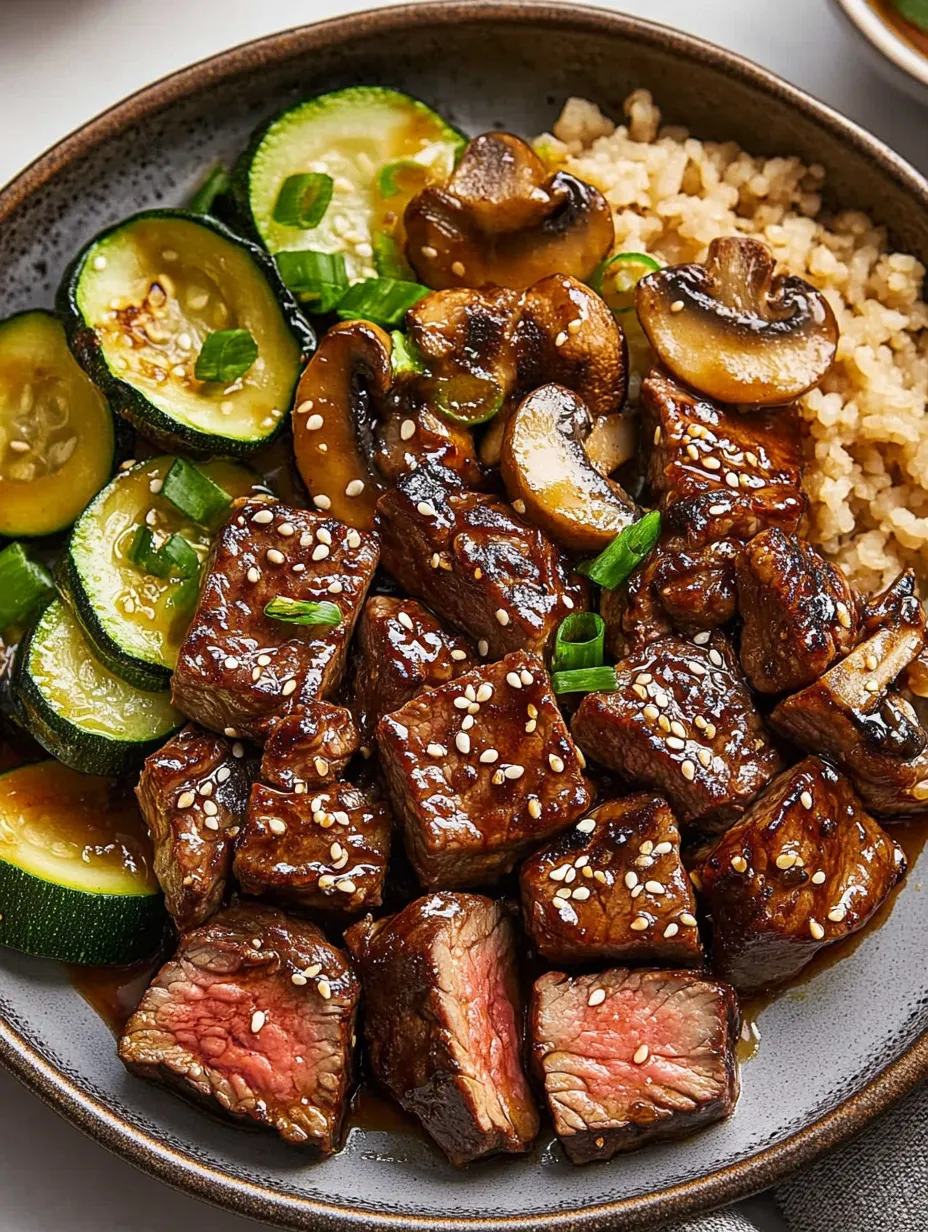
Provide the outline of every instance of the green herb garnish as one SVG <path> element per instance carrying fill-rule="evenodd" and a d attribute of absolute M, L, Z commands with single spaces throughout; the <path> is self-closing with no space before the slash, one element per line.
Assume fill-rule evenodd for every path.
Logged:
<path fill-rule="evenodd" d="M 307 303 L 313 311 L 320 314 L 330 312 L 341 300 L 349 286 L 344 255 L 340 253 L 325 253 L 312 250 L 286 250 L 276 254 L 275 258 L 282 279 L 289 289 L 302 301 Z"/>
<path fill-rule="evenodd" d="M 274 222 L 306 230 L 316 228 L 324 217 L 332 198 L 334 182 L 331 176 L 323 173 L 305 173 L 288 176 L 282 185 L 273 210 Z"/>
<path fill-rule="evenodd" d="M 252 334 L 247 329 L 233 329 L 213 332 L 207 336 L 196 360 L 195 379 L 206 382 L 234 382 L 251 368 L 258 356 L 258 346 Z"/>
<path fill-rule="evenodd" d="M 402 322 L 408 309 L 430 292 L 429 288 L 417 283 L 386 278 L 375 278 L 357 283 L 350 287 L 338 304 L 336 310 L 340 320 L 364 319 L 385 327 L 396 326 Z"/>
<path fill-rule="evenodd" d="M 328 601 L 304 601 L 281 596 L 277 596 L 265 605 L 264 614 L 273 619 L 284 622 L 301 625 L 318 625 L 337 626 L 342 623 L 342 615 L 338 606 Z"/>
<path fill-rule="evenodd" d="M 193 521 L 205 526 L 209 525 L 230 506 L 232 498 L 223 488 L 216 484 L 195 466 L 184 458 L 177 458 L 167 473 L 162 484 L 161 495 Z"/>
<path fill-rule="evenodd" d="M 14 624 L 26 623 L 31 617 L 55 592 L 52 577 L 46 568 L 30 558 L 21 544 L 15 541 L 9 544 L 0 554 L 0 631 Z"/>
<path fill-rule="evenodd" d="M 562 621 L 557 631 L 552 666 L 555 673 L 577 669 L 598 667 L 603 665 L 605 624 L 601 616 L 592 612 L 575 612 Z"/>
<path fill-rule="evenodd" d="M 375 234 L 372 241 L 374 269 L 380 277 L 403 281 L 415 281 L 415 275 L 407 261 L 402 249 L 394 238 L 385 232 Z"/>
<path fill-rule="evenodd" d="M 400 330 L 393 330 L 391 334 L 392 347 L 391 354 L 391 364 L 394 377 L 404 375 L 421 375 L 425 370 L 424 360 L 418 348 Z"/>

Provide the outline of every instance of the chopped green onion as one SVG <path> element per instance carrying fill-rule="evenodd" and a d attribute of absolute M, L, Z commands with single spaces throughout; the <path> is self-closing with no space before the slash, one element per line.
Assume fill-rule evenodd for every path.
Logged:
<path fill-rule="evenodd" d="M 421 375 L 425 370 L 424 359 L 416 346 L 401 331 L 395 330 L 391 332 L 392 349 L 391 354 L 392 371 L 394 376 L 407 375 Z"/>
<path fill-rule="evenodd" d="M 232 498 L 224 489 L 217 485 L 195 466 L 184 458 L 177 458 L 165 476 L 161 490 L 161 495 L 192 520 L 205 526 L 210 524 L 229 507 Z"/>
<path fill-rule="evenodd" d="M 552 684 L 555 694 L 583 692 L 609 692 L 616 691 L 618 684 L 615 669 L 609 665 L 556 672 L 552 673 Z"/>
<path fill-rule="evenodd" d="M 928 32 L 928 0 L 895 0 L 895 6 L 902 17 L 920 29 Z"/>
<path fill-rule="evenodd" d="M 601 616 L 592 612 L 575 612 L 562 621 L 557 631 L 552 666 L 555 672 L 602 666 L 604 655 L 605 624 Z"/>
<path fill-rule="evenodd" d="M 159 550 L 160 554 L 167 559 L 172 567 L 172 572 L 177 572 L 183 579 L 198 578 L 200 571 L 200 563 L 198 555 L 189 542 L 183 535 L 176 533 L 171 535 Z"/>
<path fill-rule="evenodd" d="M 602 553 L 594 559 L 580 562 L 577 570 L 605 589 L 613 590 L 622 584 L 654 548 L 660 535 L 661 515 L 655 509 L 622 531 Z"/>
<path fill-rule="evenodd" d="M 193 196 L 188 207 L 191 213 L 209 214 L 217 198 L 229 190 L 231 181 L 229 175 L 221 165 L 217 165 L 212 170 Z"/>
<path fill-rule="evenodd" d="M 305 173 L 288 176 L 282 185 L 273 210 L 273 218 L 276 223 L 306 230 L 316 228 L 324 217 L 332 198 L 334 182 L 331 176 L 323 173 Z"/>
<path fill-rule="evenodd" d="M 288 288 L 301 300 L 309 304 L 313 311 L 321 314 L 330 312 L 343 297 L 349 285 L 343 253 L 325 253 L 312 250 L 286 250 L 277 253 L 275 258 L 282 279 Z"/>
<path fill-rule="evenodd" d="M 606 303 L 614 314 L 625 314 L 634 310 L 635 288 L 642 277 L 661 268 L 659 262 L 646 254 L 631 252 L 624 252 L 615 255 L 601 264 L 590 277 L 589 285 Z"/>
<path fill-rule="evenodd" d="M 394 238 L 385 232 L 375 234 L 372 241 L 374 269 L 380 277 L 403 281 L 414 281 L 415 276 L 400 246 Z"/>
<path fill-rule="evenodd" d="M 467 373 L 461 373 L 454 376 L 436 380 L 434 387 L 434 408 L 449 420 L 471 426 L 485 423 L 494 417 L 502 407 L 504 399 L 504 390 L 495 380 Z"/>
<path fill-rule="evenodd" d="M 386 327 L 399 325 L 410 308 L 430 292 L 429 288 L 417 283 L 387 278 L 374 278 L 357 283 L 350 287 L 337 306 L 337 314 L 341 320 L 364 319 Z"/>
<path fill-rule="evenodd" d="M 171 573 L 171 561 L 155 549 L 153 535 L 149 528 L 141 523 L 137 528 L 128 552 L 128 559 L 141 570 L 150 575 L 162 578 L 166 578 Z"/>
<path fill-rule="evenodd" d="M 14 624 L 26 623 L 41 605 L 55 593 L 52 577 L 46 568 L 30 558 L 21 544 L 15 541 L 9 544 L 0 554 L 0 631 Z"/>
<path fill-rule="evenodd" d="M 185 579 L 174 588 L 168 599 L 168 606 L 181 612 L 185 612 L 194 606 L 199 596 L 199 576 Z"/>
<path fill-rule="evenodd" d="M 273 619 L 284 622 L 302 625 L 321 625 L 338 626 L 343 622 L 341 612 L 338 605 L 325 601 L 320 602 L 297 600 L 279 595 L 265 605 L 264 614 Z"/>
<path fill-rule="evenodd" d="M 414 191 L 423 185 L 425 180 L 425 169 L 423 165 L 412 160 L 397 160 L 382 167 L 378 175 L 377 183 L 378 191 L 381 197 L 388 199 L 404 191 L 403 185 L 397 182 L 397 177 L 403 178 L 404 174 L 413 178 L 413 184 L 407 184 L 407 190 Z"/>
<path fill-rule="evenodd" d="M 234 382 L 251 368 L 258 356 L 258 346 L 252 334 L 247 329 L 232 329 L 213 332 L 207 336 L 197 357 L 195 368 L 195 379 L 206 382 Z"/>

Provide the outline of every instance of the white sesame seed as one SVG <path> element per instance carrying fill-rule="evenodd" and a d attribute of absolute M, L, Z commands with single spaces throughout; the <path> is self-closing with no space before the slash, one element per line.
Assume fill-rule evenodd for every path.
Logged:
<path fill-rule="evenodd" d="M 565 768 L 565 763 L 558 755 L 551 753 L 548 757 L 548 762 L 551 769 L 554 773 L 562 773 Z"/>
<path fill-rule="evenodd" d="M 410 419 L 405 419 L 400 426 L 400 436 L 402 441 L 407 441 L 416 433 L 416 424 L 414 420 Z"/>
<path fill-rule="evenodd" d="M 364 481 L 358 479 L 354 479 L 347 484 L 345 490 L 345 495 L 350 498 L 359 496 L 363 491 L 365 486 Z"/>
<path fill-rule="evenodd" d="M 419 514 L 424 517 L 432 517 L 436 516 L 436 511 L 433 504 L 428 501 L 420 501 L 416 507 Z"/>
<path fill-rule="evenodd" d="M 606 991 L 602 988 L 596 988 L 590 994 L 588 1000 L 588 1006 L 593 1007 L 600 1005 L 606 1000 Z"/>
<path fill-rule="evenodd" d="M 446 756 L 447 750 L 443 745 L 436 743 L 429 743 L 427 747 L 427 752 L 431 757 L 440 758 Z"/>
<path fill-rule="evenodd" d="M 305 986 L 308 982 L 306 977 L 300 972 L 296 972 L 291 975 L 291 982 L 297 986 Z"/>
<path fill-rule="evenodd" d="M 527 507 L 524 501 L 520 499 L 517 499 L 512 502 L 512 506 L 515 511 L 521 515 L 525 515 Z"/>
<path fill-rule="evenodd" d="M 505 767 L 503 773 L 506 778 L 512 780 L 516 780 L 520 778 L 524 775 L 524 767 L 518 764 L 514 764 Z"/>
<path fill-rule="evenodd" d="M 695 777 L 696 770 L 695 763 L 688 759 L 686 759 L 681 763 L 680 768 L 682 776 L 688 781 L 692 781 Z"/>
<path fill-rule="evenodd" d="M 644 884 L 639 884 L 631 890 L 630 895 L 632 899 L 635 899 L 644 893 Z M 640 860 L 635 863 L 641 863 Z"/>
<path fill-rule="evenodd" d="M 283 684 L 282 693 L 284 696 L 288 696 L 295 692 L 297 688 L 297 681 L 294 679 L 290 679 Z"/>
<path fill-rule="evenodd" d="M 711 631 L 704 631 L 694 635 L 692 641 L 693 639 L 694 644 L 701 646 L 707 644 L 711 636 Z"/>
<path fill-rule="evenodd" d="M 397 618 L 400 624 L 407 630 L 412 631 L 414 627 L 412 619 L 406 611 L 399 611 Z"/>
<path fill-rule="evenodd" d="M 839 623 L 846 629 L 851 627 L 852 623 L 852 619 L 847 605 L 843 602 L 839 602 L 835 604 Z"/>
<path fill-rule="evenodd" d="M 654 705 L 650 703 L 644 707 L 643 712 L 644 717 L 650 721 L 653 721 L 659 718 L 659 709 Z"/>
<path fill-rule="evenodd" d="M 426 245 L 421 247 L 420 251 L 423 256 L 430 260 L 437 258 L 439 252 L 432 246 Z"/>
<path fill-rule="evenodd" d="M 458 751 L 465 755 L 469 754 L 471 749 L 471 744 L 470 737 L 464 732 L 458 732 L 455 738 L 455 744 Z"/>
<path fill-rule="evenodd" d="M 567 341 L 569 336 L 566 331 L 560 331 L 555 338 L 555 346 L 559 348 L 563 346 Z"/>
<path fill-rule="evenodd" d="M 673 844 L 670 842 L 665 840 L 657 844 L 653 849 L 653 854 L 660 855 L 669 854 L 673 849 Z"/>
<path fill-rule="evenodd" d="M 678 751 L 684 750 L 686 746 L 686 742 L 680 738 L 671 736 L 666 739 L 667 746 L 673 750 Z"/>
<path fill-rule="evenodd" d="M 281 835 L 285 833 L 287 828 L 286 823 L 279 818 L 273 817 L 268 820 L 268 827 L 271 832 L 276 835 Z"/>
<path fill-rule="evenodd" d="M 205 781 L 198 786 L 197 790 L 199 795 L 203 797 L 208 797 L 212 795 L 213 789 L 213 783 L 210 781 Z"/>
<path fill-rule="evenodd" d="M 682 924 L 688 927 L 696 927 L 698 922 L 695 916 L 688 912 L 684 912 L 680 914 L 679 919 Z"/>
<path fill-rule="evenodd" d="M 205 799 L 202 806 L 204 813 L 208 816 L 215 816 L 218 812 L 218 808 L 214 801 L 210 799 Z"/>
<path fill-rule="evenodd" d="M 650 920 L 646 917 L 642 916 L 638 916 L 633 920 L 632 920 L 629 926 L 632 931 L 644 931 L 650 926 Z"/>
<path fill-rule="evenodd" d="M 503 609 L 497 609 L 495 613 L 495 617 L 498 623 L 502 626 L 507 626 L 510 622 L 510 615 Z"/>
<path fill-rule="evenodd" d="M 179 809 L 185 809 L 192 806 L 196 798 L 194 791 L 188 790 L 183 792 L 178 796 L 176 804 Z"/>
<path fill-rule="evenodd" d="M 223 765 L 218 769 L 216 777 L 219 784 L 226 782 L 231 776 L 231 769 L 227 766 Z"/>
<path fill-rule="evenodd" d="M 255 567 L 253 566 L 248 569 L 246 576 L 248 581 L 253 584 L 257 582 L 260 578 L 260 571 Z"/>
<path fill-rule="evenodd" d="M 522 685 L 519 675 L 515 671 L 510 671 L 507 675 L 506 679 L 508 684 L 515 689 L 521 689 Z"/>
<path fill-rule="evenodd" d="M 557 882 L 563 881 L 569 869 L 569 865 L 561 865 L 549 871 L 548 878 Z"/>
<path fill-rule="evenodd" d="M 718 667 L 723 666 L 724 661 L 720 653 L 714 648 L 710 648 L 708 657 L 713 664 Z"/>
<path fill-rule="evenodd" d="M 829 921 L 839 923 L 845 920 L 847 913 L 846 908 L 839 905 L 834 908 L 829 912 L 827 917 Z"/>
<path fill-rule="evenodd" d="M 743 873 L 747 870 L 748 864 L 743 855 L 736 855 L 731 858 L 731 866 L 736 872 Z"/>
<path fill-rule="evenodd" d="M 324 979 L 321 979 L 317 981 L 316 987 L 319 994 L 323 999 L 328 1000 L 331 996 L 331 986 L 328 980 Z"/>
<path fill-rule="evenodd" d="M 865 682 L 865 689 L 869 692 L 874 694 L 880 691 L 880 685 L 876 680 L 870 679 Z"/>
<path fill-rule="evenodd" d="M 519 674 L 521 682 L 524 686 L 529 686 L 534 683 L 534 679 L 530 671 L 525 668 L 521 669 Z"/>
<path fill-rule="evenodd" d="M 467 710 L 470 704 L 465 695 L 454 698 L 452 703 L 455 708 L 461 710 Z"/>
<path fill-rule="evenodd" d="M 256 1010 L 253 1014 L 251 1020 L 251 1032 L 255 1034 L 259 1033 L 265 1024 L 267 1016 L 264 1011 Z"/>
<path fill-rule="evenodd" d="M 261 509 L 253 515 L 252 521 L 257 524 L 263 525 L 268 524 L 273 521 L 273 513 L 267 509 Z"/>
<path fill-rule="evenodd" d="M 238 760 L 244 756 L 244 746 L 240 743 L 236 742 L 232 747 L 232 755 Z M 228 728 L 225 733 L 228 735 Z"/>
<path fill-rule="evenodd" d="M 540 801 L 534 797 L 528 800 L 528 811 L 531 818 L 536 820 L 540 818 L 542 814 L 542 807 Z"/>
<path fill-rule="evenodd" d="M 493 764 L 499 759 L 499 752 L 494 748 L 489 748 L 480 754 L 479 761 L 484 764 Z"/>
<path fill-rule="evenodd" d="M 283 537 L 292 537 L 295 533 L 295 528 L 290 522 L 281 522 L 277 528 L 277 533 Z"/>
<path fill-rule="evenodd" d="M 670 922 L 664 930 L 663 935 L 665 939 L 670 939 L 677 935 L 679 931 L 679 925 L 675 922 Z"/>
<path fill-rule="evenodd" d="M 624 884 L 629 889 L 633 889 L 638 883 L 638 875 L 633 871 L 628 871 L 624 877 Z"/>
<path fill-rule="evenodd" d="M 572 894 L 572 890 L 568 887 L 564 886 L 556 890 L 553 897 L 556 899 L 566 900 L 570 898 Z"/>
<path fill-rule="evenodd" d="M 357 887 L 354 881 L 349 878 L 345 878 L 338 881 L 335 888 L 341 892 L 350 894 L 355 892 Z"/>
<path fill-rule="evenodd" d="M 267 551 L 266 556 L 268 561 L 273 564 L 278 565 L 284 563 L 285 557 L 279 550 L 271 548 Z"/>
<path fill-rule="evenodd" d="M 480 639 L 477 644 L 478 654 L 482 657 L 486 657 L 489 652 L 489 647 L 487 639 Z"/>
<path fill-rule="evenodd" d="M 467 653 L 464 649 L 454 648 L 450 652 L 451 659 L 455 661 L 464 661 L 467 657 Z"/>
<path fill-rule="evenodd" d="M 333 875 L 329 874 L 323 874 L 318 879 L 318 888 L 324 891 L 330 890 L 334 887 L 335 879 Z"/>
<path fill-rule="evenodd" d="M 314 561 L 319 561 L 327 558 L 330 554 L 330 548 L 324 544 L 318 544 L 313 550 L 311 558 Z"/>
<path fill-rule="evenodd" d="M 797 862 L 797 854 L 793 852 L 782 852 L 775 858 L 775 864 L 778 869 L 784 870 L 788 870 L 794 867 Z"/>
<path fill-rule="evenodd" d="M 814 919 L 810 919 L 809 924 L 809 929 L 810 933 L 815 940 L 822 940 L 826 934 L 823 926 L 819 922 Z"/>
<path fill-rule="evenodd" d="M 595 829 L 596 823 L 593 819 L 587 818 L 578 823 L 575 828 L 578 832 L 586 834 L 592 833 Z"/>
<path fill-rule="evenodd" d="M 573 890 L 572 896 L 574 900 L 585 901 L 590 898 L 591 892 L 589 888 L 584 886 L 580 886 Z"/>
<path fill-rule="evenodd" d="M 474 726 L 475 720 L 473 713 L 468 713 L 462 721 L 461 730 L 468 731 Z M 469 706 L 469 710 L 473 709 Z"/>
<path fill-rule="evenodd" d="M 490 684 L 485 682 L 480 685 L 476 691 L 475 700 L 481 704 L 491 699 L 493 695 L 493 688 Z"/>
<path fill-rule="evenodd" d="M 331 508 L 331 500 L 326 494 L 320 494 L 313 497 L 313 504 L 319 509 L 324 511 Z"/>
<path fill-rule="evenodd" d="M 812 884 L 819 885 L 824 883 L 826 879 L 825 871 L 819 870 L 812 875 L 811 880 Z"/>
<path fill-rule="evenodd" d="M 227 656 L 224 660 L 224 667 L 230 670 L 236 669 L 239 665 L 239 660 L 232 656 Z"/>
<path fill-rule="evenodd" d="M 635 1051 L 633 1058 L 634 1063 L 639 1065 L 644 1063 L 648 1060 L 650 1053 L 649 1048 L 647 1044 L 643 1044 Z"/>
<path fill-rule="evenodd" d="M 801 793 L 800 797 L 800 801 L 804 808 L 810 810 L 813 806 L 813 798 L 810 792 L 806 790 Z"/>
<path fill-rule="evenodd" d="M 665 893 L 665 888 L 663 884 L 654 880 L 649 880 L 645 882 L 645 888 L 647 892 L 657 895 L 661 895 Z"/>

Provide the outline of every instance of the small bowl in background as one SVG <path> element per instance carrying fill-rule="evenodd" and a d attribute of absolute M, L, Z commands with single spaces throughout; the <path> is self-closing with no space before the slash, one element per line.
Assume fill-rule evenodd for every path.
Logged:
<path fill-rule="evenodd" d="M 877 0 L 833 0 L 833 4 L 864 44 L 876 69 L 893 84 L 907 92 L 922 103 L 928 104 L 928 50 L 920 51 L 891 20 L 883 11 L 885 5 Z M 928 49 L 928 32 L 924 38 Z"/>

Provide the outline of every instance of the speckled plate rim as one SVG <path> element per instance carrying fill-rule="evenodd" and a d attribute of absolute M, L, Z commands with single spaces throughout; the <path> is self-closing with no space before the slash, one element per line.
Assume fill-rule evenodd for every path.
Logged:
<path fill-rule="evenodd" d="M 606 10 L 543 0 L 420 0 L 414 3 L 354 14 L 282 32 L 241 45 L 176 72 L 135 93 L 74 131 L 29 165 L 0 191 L 0 229 L 11 212 L 52 180 L 60 169 L 148 116 L 236 77 L 322 48 L 348 43 L 354 37 L 395 31 L 426 21 L 439 26 L 514 21 L 521 13 L 536 23 L 592 35 L 607 35 L 669 50 L 684 60 L 698 61 L 770 98 L 785 103 L 876 163 L 928 213 L 928 182 L 901 157 L 836 111 L 740 56 L 666 26 Z M 388 1214 L 285 1194 L 205 1165 L 124 1120 L 39 1053 L 9 1022 L 0 1016 L 0 1063 L 50 1106 L 107 1149 L 176 1188 L 214 1204 L 281 1227 L 332 1232 L 347 1228 L 389 1232 L 456 1232 L 463 1224 L 457 1217 Z M 491 1232 L 606 1232 L 619 1226 L 628 1230 L 723 1205 L 764 1189 L 858 1133 L 928 1075 L 928 1031 L 857 1092 L 808 1126 L 746 1159 L 673 1187 L 570 1211 L 466 1220 L 466 1226 Z"/>

